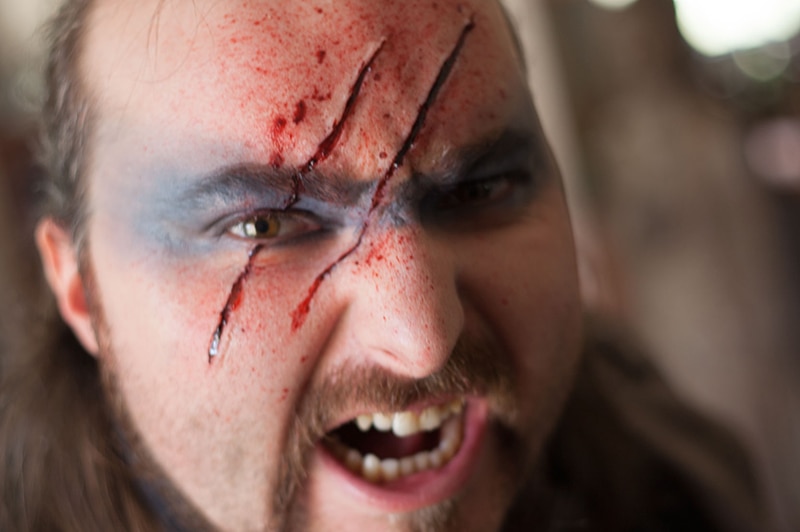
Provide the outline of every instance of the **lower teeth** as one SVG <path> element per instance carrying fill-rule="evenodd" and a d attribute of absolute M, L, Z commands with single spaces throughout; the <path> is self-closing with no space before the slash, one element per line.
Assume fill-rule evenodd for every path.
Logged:
<path fill-rule="evenodd" d="M 351 471 L 374 483 L 388 482 L 417 473 L 442 467 L 450 461 L 460 448 L 462 441 L 462 416 L 453 416 L 441 425 L 440 440 L 437 448 L 401 458 L 387 458 L 382 460 L 373 454 L 369 453 L 364 456 L 357 450 L 347 447 L 336 440 L 328 440 L 329 447 L 340 461 Z"/>

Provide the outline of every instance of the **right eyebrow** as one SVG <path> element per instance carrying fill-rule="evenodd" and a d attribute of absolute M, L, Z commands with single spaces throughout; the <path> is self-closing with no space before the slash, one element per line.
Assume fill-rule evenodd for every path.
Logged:
<path fill-rule="evenodd" d="M 295 184 L 298 179 L 302 186 L 301 195 L 326 203 L 346 207 L 356 206 L 375 185 L 375 181 L 349 179 L 338 176 L 324 174 L 315 170 L 305 173 L 277 169 L 270 165 L 252 164 L 239 164 L 221 168 L 203 177 L 191 186 L 180 195 L 178 201 L 192 208 L 200 208 L 221 203 L 232 203 L 252 198 L 268 198 L 277 203 L 290 197 L 295 191 Z"/>

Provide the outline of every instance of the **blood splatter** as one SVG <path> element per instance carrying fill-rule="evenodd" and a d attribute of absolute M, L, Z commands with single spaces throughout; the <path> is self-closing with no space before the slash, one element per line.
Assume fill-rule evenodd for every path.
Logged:
<path fill-rule="evenodd" d="M 253 264 L 256 257 L 263 247 L 259 244 L 249 251 L 248 258 L 248 262 L 244 269 L 237 278 L 232 287 L 224 307 L 220 314 L 219 322 L 212 336 L 208 351 L 209 363 L 213 362 L 214 358 L 219 355 L 219 349 L 223 333 L 228 323 L 232 312 L 240 306 L 243 299 L 243 287 L 252 270 Z"/>
<path fill-rule="evenodd" d="M 285 128 L 287 124 L 286 118 L 280 116 L 275 119 L 273 126 L 273 131 L 276 136 L 282 133 Z"/>
<path fill-rule="evenodd" d="M 294 124 L 298 124 L 304 120 L 307 112 L 307 106 L 305 100 L 301 100 L 297 102 L 293 119 Z"/>
<path fill-rule="evenodd" d="M 319 64 L 321 64 L 324 62 L 327 53 L 326 50 L 319 50 L 316 52 L 316 56 Z"/>
<path fill-rule="evenodd" d="M 426 97 L 419 109 L 417 117 L 401 147 L 387 171 L 379 182 L 373 195 L 370 209 L 362 223 L 356 243 L 318 275 L 310 287 L 306 297 L 291 314 L 293 332 L 302 326 L 309 313 L 312 300 L 323 282 L 337 266 L 351 255 L 360 247 L 369 224 L 370 217 L 380 204 L 386 187 L 396 171 L 403 165 L 406 156 L 413 146 L 423 127 L 429 111 L 438 96 L 441 89 L 448 78 L 461 51 L 468 35 L 474 28 L 474 21 L 470 20 L 463 30 L 454 48 L 445 60 Z"/>
<path fill-rule="evenodd" d="M 412 148 L 425 122 L 428 113 L 449 76 L 467 37 L 474 27 L 474 21 L 470 20 L 463 30 L 453 50 L 443 64 L 425 100 L 419 109 L 417 117 L 395 158 L 373 193 L 370 210 L 364 218 L 356 243 L 341 255 L 316 277 L 309 289 L 305 298 L 291 314 L 293 331 L 299 329 L 304 323 L 310 311 L 311 303 L 321 285 L 334 269 L 360 247 L 368 227 L 370 217 L 382 200 L 386 187 L 396 171 L 401 167 L 407 154 Z M 317 151 L 308 161 L 302 170 L 293 177 L 293 192 L 283 209 L 291 208 L 298 200 L 303 190 L 302 173 L 311 171 L 316 165 L 328 157 L 335 148 L 342 133 L 345 123 L 352 113 L 367 74 L 371 71 L 374 62 L 384 46 L 385 40 L 361 69 L 340 117 L 334 124 L 331 132 L 320 144 Z M 208 353 L 209 364 L 218 356 L 222 336 L 233 311 L 239 307 L 243 298 L 243 287 L 252 270 L 256 256 L 263 249 L 263 245 L 259 244 L 249 251 L 247 264 L 234 283 L 210 342 Z M 273 130 L 276 136 L 281 133 L 288 123 L 284 117 L 277 117 L 273 125 Z M 288 396 L 288 389 L 284 389 L 282 400 Z"/>
<path fill-rule="evenodd" d="M 364 264 L 370 267 L 373 261 L 379 262 L 384 260 L 388 243 L 388 238 L 383 238 L 378 242 L 372 242 L 369 250 L 364 260 Z"/>
<path fill-rule="evenodd" d="M 324 101 L 330 100 L 332 94 L 329 92 L 325 94 L 320 94 L 319 89 L 315 85 L 313 93 L 311 97 L 313 100 L 321 102 Z"/>

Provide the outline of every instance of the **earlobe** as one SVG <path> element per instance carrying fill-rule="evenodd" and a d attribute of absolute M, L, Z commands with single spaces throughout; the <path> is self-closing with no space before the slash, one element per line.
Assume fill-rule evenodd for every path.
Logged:
<path fill-rule="evenodd" d="M 98 355 L 98 344 L 86 298 L 84 280 L 81 275 L 76 251 L 69 234 L 65 229 L 51 218 L 43 218 L 37 226 L 35 238 L 40 254 L 46 279 L 55 296 L 60 313 L 65 322 L 69 325 L 85 349 L 92 355 Z"/>

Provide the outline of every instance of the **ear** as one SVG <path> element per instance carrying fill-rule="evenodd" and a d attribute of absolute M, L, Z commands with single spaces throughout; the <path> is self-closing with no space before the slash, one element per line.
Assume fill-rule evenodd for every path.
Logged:
<path fill-rule="evenodd" d="M 84 289 L 84 282 L 80 274 L 77 254 L 69 233 L 60 225 L 51 218 L 45 218 L 37 224 L 35 237 L 41 258 L 46 279 L 55 296 L 60 313 L 65 322 L 69 325 L 80 342 L 89 353 L 96 356 L 98 352 L 98 345 Z"/>

